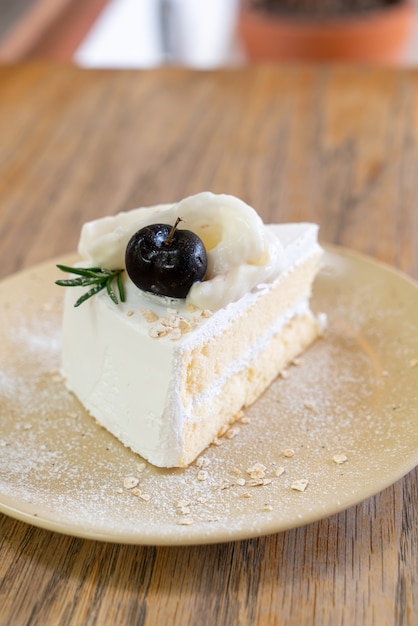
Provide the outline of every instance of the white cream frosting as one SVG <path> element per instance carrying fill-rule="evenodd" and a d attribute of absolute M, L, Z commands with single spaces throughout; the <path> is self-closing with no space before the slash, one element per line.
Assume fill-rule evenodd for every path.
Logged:
<path fill-rule="evenodd" d="M 208 270 L 204 281 L 195 283 L 187 296 L 187 303 L 203 309 L 217 310 L 239 299 L 260 283 L 273 281 L 287 264 L 286 253 L 282 244 L 265 225 L 254 209 L 238 198 L 224 194 L 216 195 L 210 192 L 203 192 L 184 199 L 177 203 L 137 209 L 86 223 L 83 227 L 79 244 L 79 253 L 89 264 L 110 269 L 121 269 L 125 267 L 125 251 L 130 237 L 142 227 L 155 223 L 166 223 L 172 225 L 180 216 L 183 220 L 178 227 L 193 231 L 202 239 L 208 255 Z"/>

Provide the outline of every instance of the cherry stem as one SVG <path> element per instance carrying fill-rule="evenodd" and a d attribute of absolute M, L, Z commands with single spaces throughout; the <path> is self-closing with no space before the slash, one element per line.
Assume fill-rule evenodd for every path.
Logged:
<path fill-rule="evenodd" d="M 167 238 L 164 243 L 166 244 L 164 245 L 168 245 L 170 244 L 178 225 L 181 221 L 185 221 L 182 219 L 184 218 L 178 217 L 174 225 L 168 235 Z"/>

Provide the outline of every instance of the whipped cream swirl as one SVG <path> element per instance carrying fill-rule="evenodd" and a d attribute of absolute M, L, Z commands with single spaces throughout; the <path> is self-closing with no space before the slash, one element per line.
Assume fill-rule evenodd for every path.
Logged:
<path fill-rule="evenodd" d="M 78 250 L 81 256 L 93 266 L 116 269 L 125 267 L 125 251 L 130 237 L 142 227 L 155 223 L 173 224 L 178 216 L 183 219 L 179 227 L 193 231 L 202 239 L 208 255 L 208 270 L 204 281 L 195 283 L 189 292 L 186 302 L 203 309 L 217 310 L 240 298 L 259 284 L 269 282 L 279 275 L 286 263 L 286 257 L 283 247 L 277 237 L 266 227 L 256 211 L 243 201 L 231 195 L 202 192 L 175 203 L 137 209 L 85 223 L 82 229 Z"/>

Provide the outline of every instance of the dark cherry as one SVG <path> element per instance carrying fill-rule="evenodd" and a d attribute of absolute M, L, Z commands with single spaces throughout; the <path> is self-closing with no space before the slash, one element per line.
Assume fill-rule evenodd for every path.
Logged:
<path fill-rule="evenodd" d="M 127 245 L 125 259 L 127 272 L 136 286 L 143 290 L 157 295 L 178 298 L 185 298 L 194 282 L 203 280 L 207 269 L 207 257 L 204 245 L 200 238 L 194 233 L 188 230 L 178 230 L 177 227 L 182 218 L 178 218 L 174 226 L 159 223 L 143 227 L 133 235 Z"/>

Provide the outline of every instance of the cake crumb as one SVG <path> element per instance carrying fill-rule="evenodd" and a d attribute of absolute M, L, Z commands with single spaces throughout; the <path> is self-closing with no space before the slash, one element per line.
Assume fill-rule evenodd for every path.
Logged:
<path fill-rule="evenodd" d="M 333 461 L 338 464 L 340 464 L 345 463 L 348 459 L 348 458 L 345 454 L 341 453 L 337 454 L 336 453 L 333 457 Z"/>
<path fill-rule="evenodd" d="M 413 368 L 417 367 L 418 365 L 418 360 L 417 358 L 410 360 L 410 367 Z"/>
<path fill-rule="evenodd" d="M 235 467 L 231 470 L 231 474 L 232 473 L 237 476 L 240 476 L 242 473 L 241 469 L 237 468 L 239 467 L 233 466 Z"/>
<path fill-rule="evenodd" d="M 249 486 L 252 487 L 262 486 L 264 484 L 263 482 L 263 478 L 252 478 L 248 483 Z"/>
<path fill-rule="evenodd" d="M 151 323 L 155 322 L 159 319 L 157 314 L 153 311 L 150 309 L 144 308 L 140 308 L 140 312 L 142 316 L 147 323 Z"/>
<path fill-rule="evenodd" d="M 241 497 L 247 499 L 251 498 L 251 494 L 248 492 L 244 492 Z"/>
<path fill-rule="evenodd" d="M 283 450 L 283 456 L 285 456 L 287 458 L 292 458 L 295 454 L 294 450 L 289 448 Z"/>
<path fill-rule="evenodd" d="M 248 485 L 252 487 L 264 486 L 268 485 L 272 483 L 272 480 L 269 478 L 255 478 L 248 481 Z"/>
<path fill-rule="evenodd" d="M 266 512 L 270 512 L 274 510 L 273 509 L 272 505 L 271 505 L 267 503 L 263 506 L 262 510 Z"/>
<path fill-rule="evenodd" d="M 178 501 L 176 506 L 179 508 L 184 508 L 189 506 L 190 505 L 190 501 L 186 499 L 182 499 Z"/>
<path fill-rule="evenodd" d="M 156 335 L 157 337 L 168 335 L 172 341 L 180 339 L 182 335 L 192 331 L 192 323 L 184 317 L 179 315 L 177 311 L 168 310 L 168 316 L 161 318 L 158 325 L 155 325 L 152 330 L 153 332 L 152 336 Z"/>
<path fill-rule="evenodd" d="M 200 481 L 206 481 L 208 477 L 208 473 L 207 471 L 202 469 L 202 470 L 199 471 L 197 475 L 197 479 Z"/>
<path fill-rule="evenodd" d="M 248 468 L 246 470 L 250 477 L 254 479 L 259 479 L 264 477 L 265 475 L 266 466 L 261 463 L 257 463 L 252 466 Z"/>
<path fill-rule="evenodd" d="M 240 419 L 240 423 L 244 424 L 248 424 L 252 421 L 251 420 L 249 417 L 245 416 L 241 418 Z"/>
<path fill-rule="evenodd" d="M 171 341 L 176 341 L 181 338 L 182 333 L 180 329 L 181 328 L 176 327 L 174 328 L 173 328 L 169 331 L 168 336 Z"/>
<path fill-rule="evenodd" d="M 286 370 L 282 370 L 279 375 L 281 378 L 286 379 L 289 377 L 289 372 Z"/>
<path fill-rule="evenodd" d="M 294 481 L 291 485 L 291 489 L 296 491 L 303 492 L 305 491 L 309 483 L 310 482 L 306 479 L 301 479 Z"/>
<path fill-rule="evenodd" d="M 230 428 L 226 431 L 225 436 L 226 439 L 231 439 L 235 437 L 239 432 L 239 428 L 237 427 L 234 427 Z"/>
<path fill-rule="evenodd" d="M 143 494 L 141 493 L 139 497 L 143 500 L 147 502 L 150 501 L 151 497 L 149 494 L 145 493 Z"/>
<path fill-rule="evenodd" d="M 149 329 L 148 334 L 150 337 L 155 338 L 157 339 L 168 335 L 169 331 L 167 328 L 164 328 L 159 325 L 158 326 L 154 326 Z"/>
<path fill-rule="evenodd" d="M 298 366 L 302 365 L 303 361 L 303 358 L 301 357 L 295 357 L 292 361 L 292 365 L 297 366 Z"/>
<path fill-rule="evenodd" d="M 316 410 L 315 404 L 311 401 L 308 400 L 304 401 L 304 407 L 309 410 L 314 411 Z"/>
<path fill-rule="evenodd" d="M 123 486 L 127 489 L 132 489 L 136 487 L 139 483 L 139 479 L 135 477 L 131 476 L 126 476 L 123 480 Z"/>
<path fill-rule="evenodd" d="M 245 486 L 246 484 L 246 480 L 243 478 L 238 478 L 236 481 L 236 483 L 240 486 Z"/>
<path fill-rule="evenodd" d="M 178 327 L 178 321 L 174 314 L 173 314 L 168 316 L 161 318 L 160 323 L 162 326 L 167 328 L 170 330 Z"/>
<path fill-rule="evenodd" d="M 275 471 L 275 476 L 278 477 L 282 476 L 284 474 L 285 470 L 285 468 L 283 467 L 278 467 Z"/>
<path fill-rule="evenodd" d="M 191 331 L 192 330 L 192 326 L 189 321 L 182 317 L 179 320 L 179 327 L 181 334 L 185 334 Z"/>
<path fill-rule="evenodd" d="M 189 517 L 183 517 L 179 519 L 178 524 L 181 525 L 192 525 L 194 522 L 193 518 Z"/>
<path fill-rule="evenodd" d="M 141 492 L 139 488 L 138 487 L 134 487 L 136 488 L 133 488 L 131 492 L 132 492 L 132 494 L 138 497 L 141 495 Z"/>
<path fill-rule="evenodd" d="M 128 317 L 132 317 L 134 315 L 134 311 L 132 310 L 128 310 L 126 313 L 126 314 Z"/>
<path fill-rule="evenodd" d="M 137 464 L 136 468 L 139 473 L 142 473 L 146 468 L 146 463 L 140 463 L 138 464 Z"/>

